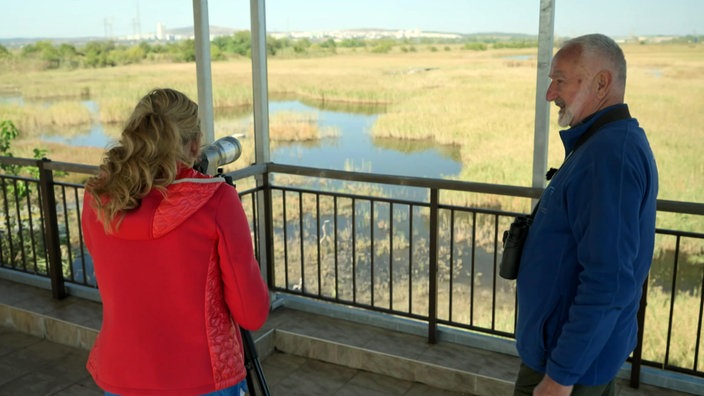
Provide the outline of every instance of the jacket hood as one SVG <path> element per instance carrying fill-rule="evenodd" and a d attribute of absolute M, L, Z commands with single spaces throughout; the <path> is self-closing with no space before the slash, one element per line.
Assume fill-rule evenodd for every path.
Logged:
<path fill-rule="evenodd" d="M 196 212 L 206 204 L 219 188 L 227 187 L 225 178 L 208 176 L 189 168 L 184 168 L 179 173 L 176 180 L 167 187 L 166 194 L 153 189 L 142 201 L 140 207 L 127 213 L 114 236 L 125 239 L 134 240 L 143 240 L 159 238 L 165 235 L 186 221 Z"/>

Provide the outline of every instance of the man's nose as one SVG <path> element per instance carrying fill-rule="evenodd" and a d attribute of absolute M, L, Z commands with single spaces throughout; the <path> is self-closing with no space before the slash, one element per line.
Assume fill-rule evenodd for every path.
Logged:
<path fill-rule="evenodd" d="M 546 92 L 546 100 L 550 102 L 555 100 L 557 97 L 556 91 L 554 87 L 554 82 L 551 82 Z"/>

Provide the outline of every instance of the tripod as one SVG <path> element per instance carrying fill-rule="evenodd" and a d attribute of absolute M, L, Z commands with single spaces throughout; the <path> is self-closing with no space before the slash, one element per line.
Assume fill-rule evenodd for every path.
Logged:
<path fill-rule="evenodd" d="M 263 396 L 271 396 L 258 357 L 258 355 L 255 344 L 249 331 L 240 327 L 240 331 L 243 345 L 245 367 L 247 371 L 247 387 L 251 396 L 257 396 L 257 389 L 261 390 Z M 222 172 L 222 168 L 218 168 L 216 177 L 223 177 L 227 183 L 233 187 L 236 187 L 231 177 L 226 175 Z M 255 387 L 255 378 L 258 385 L 258 387 Z"/>
<path fill-rule="evenodd" d="M 261 365 L 259 361 L 255 345 L 250 332 L 247 330 L 240 328 L 242 339 L 245 358 L 245 366 L 247 370 L 247 385 L 249 390 L 249 394 L 253 396 L 257 395 L 255 384 L 255 378 L 263 396 L 268 396 L 270 395 L 267 383 L 263 373 Z"/>

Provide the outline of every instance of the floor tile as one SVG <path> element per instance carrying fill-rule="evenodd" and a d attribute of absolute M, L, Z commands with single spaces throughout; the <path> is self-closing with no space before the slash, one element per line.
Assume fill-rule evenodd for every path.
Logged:
<path fill-rule="evenodd" d="M 400 380 L 395 378 L 365 371 L 360 371 L 349 381 L 346 387 L 351 387 L 365 389 L 370 392 L 379 392 L 384 395 L 390 396 L 401 395 L 405 395 L 413 385 L 412 382 Z"/>

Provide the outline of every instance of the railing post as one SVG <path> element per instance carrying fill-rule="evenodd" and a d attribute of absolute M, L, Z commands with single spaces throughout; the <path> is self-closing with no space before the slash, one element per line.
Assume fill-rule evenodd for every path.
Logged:
<path fill-rule="evenodd" d="M 64 284 L 59 237 L 55 195 L 54 190 L 53 172 L 45 168 L 45 164 L 51 161 L 48 159 L 44 158 L 37 161 L 37 166 L 39 170 L 39 177 L 40 193 L 42 200 L 42 208 L 45 233 L 44 238 L 49 260 L 47 264 L 47 269 L 51 282 L 52 295 L 54 299 L 62 299 L 67 296 Z"/>
<path fill-rule="evenodd" d="M 262 273 L 269 288 L 272 289 L 275 287 L 274 280 L 275 278 L 273 260 L 273 226 L 271 186 L 269 180 L 268 169 L 258 180 L 261 189 L 257 195 L 258 198 L 257 203 L 258 211 L 257 226 L 260 232 L 259 244 L 260 258 L 260 265 L 264 266 Z"/>
<path fill-rule="evenodd" d="M 642 363 L 642 351 L 644 331 L 645 317 L 647 302 L 648 278 L 646 278 L 642 290 L 642 294 L 639 308 L 637 316 L 638 330 L 637 343 L 632 355 L 631 363 L 630 384 L 631 388 L 639 388 L 640 380 L 640 371 Z"/>
<path fill-rule="evenodd" d="M 438 245 L 438 220 L 439 192 L 437 188 L 431 188 L 430 193 L 430 204 L 429 245 L 429 292 L 428 333 L 428 342 L 432 344 L 437 344 L 437 295 L 438 289 L 437 285 L 438 263 L 437 261 L 438 257 L 437 251 Z"/>

